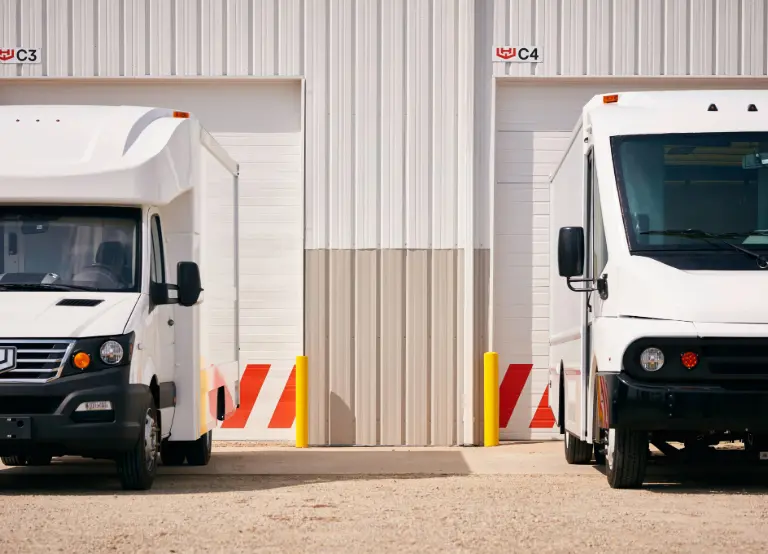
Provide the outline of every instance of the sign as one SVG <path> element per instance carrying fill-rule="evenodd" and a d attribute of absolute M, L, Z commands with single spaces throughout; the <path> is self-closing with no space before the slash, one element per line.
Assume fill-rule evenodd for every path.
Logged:
<path fill-rule="evenodd" d="M 499 46 L 493 48 L 493 62 L 540 63 L 541 59 L 540 48 L 536 46 Z"/>
<path fill-rule="evenodd" d="M 32 64 L 41 63 L 41 50 L 37 48 L 11 47 L 13 48 L 0 48 L 0 63 L 5 64 Z"/>

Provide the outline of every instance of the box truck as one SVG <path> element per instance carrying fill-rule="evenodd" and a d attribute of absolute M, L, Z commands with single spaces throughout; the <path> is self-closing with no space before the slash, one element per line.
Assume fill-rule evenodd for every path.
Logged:
<path fill-rule="evenodd" d="M 743 447 L 741 456 L 757 460 L 768 457 L 768 90 L 610 92 L 596 96 L 584 106 L 565 153 L 551 179 L 549 401 L 564 439 L 565 457 L 568 463 L 604 463 L 608 482 L 614 488 L 638 487 L 643 483 L 651 444 L 667 457 L 683 461 L 714 455 L 717 444 L 727 441 Z"/>
<path fill-rule="evenodd" d="M 211 457 L 212 430 L 234 413 L 239 401 L 237 198 L 239 166 L 191 113 L 160 108 L 122 106 L 1 106 L 0 111 L 0 419 L 0 454 L 6 466 L 49 464 L 53 457 L 68 455 L 114 460 L 124 489 L 151 488 L 159 463 L 205 465 Z"/>

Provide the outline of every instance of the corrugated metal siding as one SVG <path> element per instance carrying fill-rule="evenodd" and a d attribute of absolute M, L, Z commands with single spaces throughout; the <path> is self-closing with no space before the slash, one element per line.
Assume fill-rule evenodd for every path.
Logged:
<path fill-rule="evenodd" d="M 631 76 L 635 75 L 762 76 L 768 74 L 768 2 L 759 0 L 495 0 L 493 32 L 494 44 L 533 44 L 542 47 L 543 64 L 494 64 L 494 75 L 527 76 Z"/>
<path fill-rule="evenodd" d="M 311 404 L 313 442 L 411 444 L 448 444 L 472 439 L 472 403 L 463 398 L 464 380 L 470 394 L 475 385 L 471 361 L 478 356 L 473 317 L 463 315 L 474 308 L 477 294 L 464 294 L 465 283 L 472 285 L 475 259 L 487 262 L 486 257 L 472 255 L 476 160 L 488 161 L 474 149 L 474 133 L 481 133 L 475 114 L 475 0 L 0 0 L 0 45 L 36 45 L 45 49 L 42 65 L 0 66 L 0 76 L 127 76 L 304 76 L 306 80 L 306 240 L 307 256 L 306 281 L 306 347 L 315 380 Z"/>
<path fill-rule="evenodd" d="M 462 91 L 473 83 L 474 59 L 459 54 L 459 45 L 472 45 L 475 3 L 471 0 L 341 0 L 335 1 L 273 0 L 0 0 L 0 44 L 9 46 L 36 45 L 45 49 L 41 65 L 0 65 L 0 77 L 27 76 L 307 76 L 307 248 L 456 248 L 466 240 L 467 214 L 459 209 L 459 201 L 472 189 L 471 160 L 460 155 L 472 141 L 474 121 L 472 103 L 458 100 Z"/>
<path fill-rule="evenodd" d="M 0 66 L 0 76 L 127 76 L 303 76 L 306 80 L 305 162 L 307 351 L 318 364 L 318 395 L 312 397 L 312 440 L 380 442 L 462 441 L 481 405 L 476 397 L 468 412 L 463 391 L 478 391 L 478 361 L 488 341 L 485 326 L 487 313 L 490 230 L 491 88 L 491 76 L 765 75 L 768 69 L 768 5 L 760 0 L 41 0 L 0 0 L 0 45 L 36 45 L 45 49 L 42 65 Z M 491 45 L 526 43 L 542 46 L 543 64 L 491 64 Z M 437 366 L 448 358 L 460 360 L 444 369 Z"/>

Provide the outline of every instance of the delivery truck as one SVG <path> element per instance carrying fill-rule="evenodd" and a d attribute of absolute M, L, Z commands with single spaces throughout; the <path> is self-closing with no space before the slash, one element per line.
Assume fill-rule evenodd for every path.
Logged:
<path fill-rule="evenodd" d="M 683 90 L 605 93 L 595 96 L 584 106 L 565 153 L 550 179 L 550 300 L 549 403 L 564 439 L 565 460 L 570 464 L 604 463 L 609 486 L 616 488 L 640 487 L 643 483 L 652 444 L 661 460 L 668 458 L 683 463 L 716 455 L 719 443 L 735 443 L 742 457 L 757 461 L 768 458 L 768 90 Z"/>
<path fill-rule="evenodd" d="M 54 457 L 71 455 L 115 461 L 123 489 L 144 490 L 152 486 L 160 460 L 167 465 L 206 465 L 211 457 L 212 430 L 233 414 L 239 403 L 238 284 L 237 214 L 239 166 L 191 113 L 164 108 L 124 106 L 0 106 L 0 418 L 0 455 L 5 466 L 49 464 Z"/>

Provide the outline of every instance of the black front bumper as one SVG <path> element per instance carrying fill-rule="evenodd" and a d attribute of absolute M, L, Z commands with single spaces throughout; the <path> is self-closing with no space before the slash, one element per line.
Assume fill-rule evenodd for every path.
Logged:
<path fill-rule="evenodd" d="M 0 455 L 16 455 L 35 452 L 44 452 L 54 455 L 110 456 L 117 452 L 128 450 L 135 445 L 143 429 L 143 416 L 150 392 L 148 386 L 128 383 L 129 366 L 121 366 L 64 378 L 43 384 L 0 383 Z M 112 402 L 113 412 L 75 412 L 82 402 L 105 400 Z"/>
<path fill-rule="evenodd" d="M 624 373 L 614 374 L 598 374 L 598 419 L 602 428 L 620 428 L 647 431 L 687 431 L 696 432 L 721 431 L 763 433 L 768 432 L 768 388 L 752 387 L 745 383 L 738 386 L 724 385 L 665 383 L 649 383 L 636 380 Z"/>

